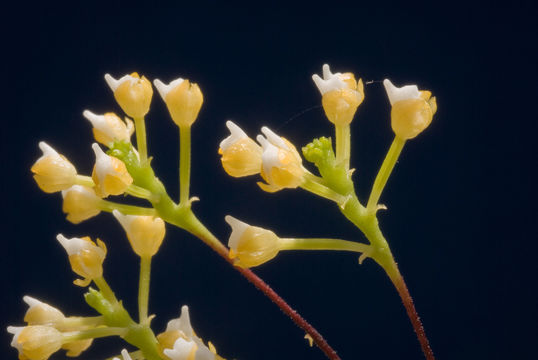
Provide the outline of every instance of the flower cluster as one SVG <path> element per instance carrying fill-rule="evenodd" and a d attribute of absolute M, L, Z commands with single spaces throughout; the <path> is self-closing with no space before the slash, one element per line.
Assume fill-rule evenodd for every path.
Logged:
<path fill-rule="evenodd" d="M 91 176 L 79 174 L 74 166 L 67 158 L 45 142 L 40 142 L 39 147 L 43 153 L 30 169 L 39 188 L 48 193 L 62 192 L 63 204 L 62 208 L 69 222 L 77 224 L 104 212 L 111 212 L 124 230 L 132 249 L 141 259 L 139 305 L 139 324 L 132 319 L 105 280 L 103 264 L 108 252 L 104 242 L 99 239 L 93 241 L 89 236 L 68 238 L 61 234 L 57 234 L 57 240 L 66 251 L 71 268 L 80 278 L 73 281 L 76 286 L 87 287 L 93 282 L 98 290 L 89 287 L 84 300 L 100 314 L 94 317 L 66 317 L 60 310 L 28 296 L 23 299 L 30 306 L 23 320 L 28 324 L 22 327 L 10 326 L 7 330 L 13 335 L 12 346 L 17 349 L 21 360 L 46 360 L 55 352 L 64 349 L 67 356 L 76 357 L 90 346 L 94 338 L 105 336 L 120 336 L 139 349 L 133 353 L 123 350 L 120 355 L 125 360 L 136 358 L 176 360 L 209 360 L 220 359 L 211 343 L 205 345 L 195 333 L 190 324 L 188 308 L 184 305 L 180 319 L 170 321 L 165 332 L 155 337 L 149 326 L 151 318 L 147 313 L 149 290 L 149 268 L 152 257 L 158 252 L 165 237 L 165 223 L 155 209 L 119 203 L 111 200 L 114 196 L 129 195 L 147 200 L 156 207 L 165 203 L 166 193 L 144 158 L 146 153 L 144 116 L 149 112 L 153 92 L 152 85 L 146 77 L 134 73 L 117 79 L 106 73 L 105 79 L 126 116 L 123 120 L 113 112 L 96 114 L 86 109 L 82 114 L 91 124 L 95 142 L 90 146 L 96 156 Z M 157 79 L 154 83 L 169 110 L 172 120 L 182 129 L 189 128 L 197 119 L 203 100 L 199 86 L 181 78 L 166 85 Z M 130 141 L 136 128 L 137 148 Z"/>
<path fill-rule="evenodd" d="M 172 121 L 179 127 L 180 145 L 180 193 L 178 202 L 173 201 L 152 168 L 146 142 L 145 116 L 149 113 L 153 94 L 152 82 L 135 72 L 117 79 L 106 73 L 105 79 L 124 115 L 123 119 L 111 111 L 98 115 L 86 109 L 82 114 L 91 124 L 95 142 L 91 145 L 95 158 L 91 174 L 81 175 L 69 160 L 45 142 L 38 143 L 42 153 L 30 169 L 39 188 L 48 193 L 60 192 L 63 200 L 62 209 L 68 221 L 77 224 L 103 213 L 111 213 L 123 229 L 131 248 L 140 260 L 138 303 L 138 321 L 134 320 L 105 280 L 104 262 L 107 254 L 105 243 L 99 239 L 93 241 L 89 236 L 68 238 L 58 233 L 57 240 L 66 251 L 71 268 L 79 277 L 73 284 L 88 289 L 83 299 L 99 314 L 93 317 L 67 317 L 58 309 L 29 296 L 23 298 L 29 307 L 24 318 L 25 326 L 10 326 L 6 329 L 13 335 L 12 346 L 17 349 L 21 360 L 45 360 L 62 348 L 70 358 L 78 356 L 92 345 L 93 339 L 108 336 L 118 336 L 137 349 L 131 352 L 121 350 L 121 360 L 143 359 L 154 360 L 222 360 L 211 343 L 204 343 L 191 326 L 188 307 L 182 306 L 180 317 L 169 321 L 164 332 L 155 335 L 150 325 L 152 317 L 148 312 L 151 261 L 160 249 L 166 234 L 166 223 L 179 227 L 198 237 L 233 265 L 243 268 L 258 266 L 274 258 L 283 250 L 334 250 L 361 253 L 359 264 L 369 257 L 382 266 L 397 287 L 405 305 L 410 296 L 401 292 L 407 291 L 388 245 L 379 228 L 375 211 L 384 207 L 378 201 L 406 141 L 415 137 L 429 126 L 437 109 L 436 100 L 429 91 L 421 91 L 415 84 L 397 88 L 388 80 L 383 81 L 391 106 L 391 124 L 395 137 L 373 185 L 367 204 L 363 206 L 355 192 L 350 165 L 351 143 L 350 125 L 365 97 L 363 80 L 350 73 L 331 72 L 329 65 L 323 65 L 322 76 L 315 74 L 311 77 L 320 92 L 322 106 L 327 118 L 334 126 L 335 140 L 325 137 L 315 139 L 302 149 L 303 157 L 317 168 L 319 176 L 305 168 L 301 155 L 293 143 L 264 126 L 254 140 L 232 121 L 225 122 L 231 134 L 221 141 L 218 151 L 224 171 L 235 178 L 260 174 L 262 181 L 256 182 L 263 191 L 272 193 L 285 189 L 300 188 L 336 203 L 340 212 L 363 232 L 369 243 L 327 238 L 284 238 L 267 229 L 245 223 L 229 215 L 224 219 L 232 228 L 227 248 L 197 219 L 191 208 L 196 197 L 189 197 L 191 128 L 198 117 L 203 103 L 203 95 L 199 86 L 181 77 L 166 84 L 156 78 L 153 83 L 166 106 Z M 336 354 L 313 329 L 274 292 L 264 292 L 307 333 L 307 337 L 329 355 Z M 142 199 L 152 206 L 146 207 L 120 202 L 126 195 Z M 243 275 L 260 288 L 268 287 L 249 270 L 239 269 Z M 132 134 L 136 134 L 136 146 L 131 141 Z M 412 314 L 415 308 L 408 308 L 408 314 Z"/>
<path fill-rule="evenodd" d="M 219 152 L 224 170 L 233 177 L 241 177 L 259 174 L 266 181 L 257 183 L 266 192 L 275 192 L 285 188 L 294 188 L 301 187 L 318 195 L 334 200 L 344 209 L 351 195 L 349 185 L 346 191 L 342 184 L 350 181 L 349 160 L 350 155 L 349 126 L 365 96 L 362 79 L 356 80 L 355 74 L 349 73 L 332 73 L 327 63 L 322 68 L 322 76 L 315 74 L 311 77 L 322 96 L 322 106 L 329 121 L 334 124 L 336 131 L 336 159 L 333 163 L 330 156 L 334 156 L 331 141 L 324 138 L 315 140 L 303 149 L 305 156 L 316 165 L 322 174 L 322 178 L 316 177 L 305 168 L 296 147 L 285 138 L 277 135 L 267 127 L 261 127 L 262 135 L 256 137 L 259 145 L 246 134 L 241 128 L 231 121 L 225 122 L 231 134 L 220 143 Z M 392 108 L 391 115 L 391 124 L 397 140 L 404 141 L 415 137 L 429 126 L 437 109 L 436 100 L 429 91 L 419 91 L 417 85 L 409 85 L 398 88 L 387 79 L 383 82 Z M 228 215 L 225 220 L 232 226 L 232 232 L 228 244 L 230 250 L 229 255 L 237 266 L 252 267 L 264 263 L 275 257 L 284 246 L 283 241 L 271 231 L 246 224 Z M 344 177 L 338 181 L 334 180 L 342 173 Z M 380 192 L 381 189 L 374 189 L 373 193 Z"/>

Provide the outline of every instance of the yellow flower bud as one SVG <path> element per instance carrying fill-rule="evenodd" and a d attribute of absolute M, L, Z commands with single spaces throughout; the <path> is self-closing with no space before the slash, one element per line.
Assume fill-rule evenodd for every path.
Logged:
<path fill-rule="evenodd" d="M 430 124 L 437 109 L 436 98 L 431 96 L 431 92 L 427 91 L 419 91 L 417 85 L 409 85 L 398 88 L 393 85 L 387 78 L 383 82 L 392 107 L 391 114 L 391 125 L 394 132 L 397 136 L 403 139 L 411 139 L 415 137 L 427 128 Z"/>
<path fill-rule="evenodd" d="M 262 127 L 262 133 L 266 136 L 258 135 L 257 140 L 263 147 L 261 176 L 268 183 L 257 182 L 262 190 L 269 192 L 275 192 L 285 188 L 295 188 L 301 185 L 304 181 L 305 170 L 302 165 L 302 159 L 294 146 L 286 139 L 277 135 L 266 127 Z"/>
<path fill-rule="evenodd" d="M 91 345 L 93 341 L 93 339 L 85 339 L 83 340 L 78 340 L 63 344 L 61 348 L 67 351 L 66 354 L 69 357 L 77 357 L 84 351 L 88 349 Z"/>
<path fill-rule="evenodd" d="M 227 121 L 226 125 L 230 131 L 231 135 L 222 141 L 219 148 L 219 154 L 222 155 L 221 160 L 223 168 L 230 176 L 237 177 L 242 177 L 260 173 L 262 161 L 262 148 L 246 135 L 243 130 L 231 121 Z"/>
<path fill-rule="evenodd" d="M 24 321 L 29 325 L 53 325 L 60 324 L 65 318 L 64 314 L 59 310 L 49 305 L 29 296 L 24 296 L 23 300 L 29 307 L 24 317 Z"/>
<path fill-rule="evenodd" d="M 229 215 L 225 217 L 226 222 L 231 226 L 232 230 L 229 240 L 228 245 L 230 249 L 230 258 L 235 259 L 235 265 L 247 268 L 257 266 L 270 260 L 276 256 L 280 250 L 280 240 L 278 236 L 269 230 L 249 225 L 234 218 Z"/>
<path fill-rule="evenodd" d="M 84 278 L 73 281 L 77 286 L 87 286 L 93 279 L 101 277 L 103 272 L 102 265 L 106 256 L 107 250 L 105 244 L 99 239 L 97 239 L 97 245 L 88 237 L 67 239 L 62 234 L 58 234 L 57 239 L 67 252 L 72 269 L 77 274 Z"/>
<path fill-rule="evenodd" d="M 323 79 L 315 73 L 312 77 L 322 96 L 322 104 L 328 120 L 336 125 L 347 125 L 351 123 L 358 107 L 364 99 L 364 88 L 362 80 L 356 81 L 353 73 L 331 73 L 329 65 L 325 64 L 323 67 Z"/>
<path fill-rule="evenodd" d="M 149 216 L 124 215 L 114 209 L 113 214 L 123 227 L 127 235 L 129 241 L 135 253 L 141 257 L 150 257 L 156 254 L 161 245 L 165 235 L 165 225 L 162 219 L 157 217 Z"/>
<path fill-rule="evenodd" d="M 166 85 L 158 79 L 154 80 L 154 84 L 166 104 L 173 121 L 180 127 L 187 127 L 192 125 L 196 119 L 203 103 L 203 95 L 198 85 L 193 83 L 192 84 L 186 79 L 179 78 Z"/>
<path fill-rule="evenodd" d="M 34 325 L 36 326 L 17 327 L 9 326 L 7 329 L 8 332 L 14 335 L 11 344 L 14 347 L 19 351 L 19 359 L 23 360 L 27 359 L 32 360 L 45 360 L 62 347 L 63 334 L 53 327 L 40 325 Z"/>
<path fill-rule="evenodd" d="M 130 142 L 130 138 L 134 131 L 134 126 L 133 121 L 126 117 L 124 123 L 115 113 L 106 113 L 103 115 L 97 115 L 87 110 L 82 113 L 91 123 L 93 127 L 93 132 L 95 140 L 106 146 L 110 146 L 114 141 L 118 141 Z"/>
<path fill-rule="evenodd" d="M 126 75 L 117 80 L 107 73 L 105 76 L 105 80 L 113 92 L 116 100 L 125 113 L 132 118 L 142 118 L 148 113 L 153 93 L 153 90 L 150 82 L 144 76 L 141 77 L 135 72 L 130 75 Z"/>
<path fill-rule="evenodd" d="M 114 157 L 108 155 L 102 151 L 98 144 L 94 143 L 92 146 L 96 156 L 96 162 L 93 170 L 92 177 L 95 184 L 95 191 L 98 196 L 102 197 L 106 197 L 109 195 L 118 195 L 123 194 L 128 186 L 132 184 L 133 180 L 124 163 L 120 160 Z"/>
<path fill-rule="evenodd" d="M 75 224 L 77 224 L 85 220 L 98 215 L 101 211 L 99 207 L 101 200 L 95 193 L 93 189 L 91 188 L 79 185 L 75 185 L 68 189 L 63 191 L 62 190 L 63 202 L 63 206 L 62 208 L 63 212 L 67 214 L 67 220 Z"/>
<path fill-rule="evenodd" d="M 43 154 L 34 164 L 31 169 L 34 174 L 34 178 L 38 185 L 44 192 L 51 193 L 60 191 L 68 188 L 75 184 L 76 180 L 77 172 L 74 166 L 62 155 L 56 152 L 54 149 L 44 142 L 40 142 L 39 146 L 43 153 Z"/>

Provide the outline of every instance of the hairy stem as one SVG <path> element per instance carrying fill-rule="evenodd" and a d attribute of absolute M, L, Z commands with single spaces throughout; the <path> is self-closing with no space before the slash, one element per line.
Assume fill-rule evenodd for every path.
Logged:
<path fill-rule="evenodd" d="M 421 321 L 415 308 L 414 303 L 404 280 L 398 269 L 397 265 L 394 261 L 393 266 L 389 269 L 385 269 L 389 277 L 396 288 L 400 296 L 412 325 L 420 343 L 423 352 L 427 360 L 435 360 L 433 352 L 431 348 L 423 326 Z"/>
<path fill-rule="evenodd" d="M 327 342 L 319 332 L 300 315 L 266 283 L 249 269 L 236 266 L 233 267 L 238 271 L 250 282 L 280 308 L 282 312 L 289 316 L 295 324 L 311 336 L 314 342 L 324 353 L 330 360 L 341 360 L 336 352 Z M 191 212 L 192 216 L 189 222 L 190 226 L 184 228 L 200 239 L 209 246 L 231 265 L 233 265 L 233 261 L 228 255 L 228 250 Z"/>

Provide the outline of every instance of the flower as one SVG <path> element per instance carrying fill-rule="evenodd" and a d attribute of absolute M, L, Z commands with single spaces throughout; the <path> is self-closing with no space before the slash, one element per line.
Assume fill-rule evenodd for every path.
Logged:
<path fill-rule="evenodd" d="M 68 188 L 75 184 L 76 180 L 77 172 L 74 166 L 62 155 L 57 152 L 49 145 L 42 141 L 43 142 L 39 142 L 39 148 L 42 150 L 43 154 L 34 164 L 31 169 L 34 174 L 34 178 L 38 185 L 44 192 L 51 193 L 60 191 Z"/>
<path fill-rule="evenodd" d="M 305 171 L 302 165 L 302 159 L 294 146 L 286 139 L 277 135 L 266 127 L 262 127 L 261 131 L 266 136 L 258 135 L 256 139 L 263 147 L 261 176 L 267 183 L 258 182 L 258 184 L 264 191 L 271 192 L 275 192 L 284 188 L 295 188 L 303 184 Z"/>
<path fill-rule="evenodd" d="M 330 69 L 328 64 L 324 64 L 322 68 L 323 72 L 323 79 L 315 73 L 312 77 L 322 96 L 322 104 L 327 117 L 330 121 L 336 125 L 346 125 L 350 124 L 358 107 L 364 99 L 364 88 L 362 80 L 356 81 L 353 73 L 331 73 Z"/>
<path fill-rule="evenodd" d="M 62 208 L 63 212 L 67 214 L 67 220 L 75 224 L 77 224 L 94 216 L 98 215 L 101 211 L 99 207 L 101 200 L 95 193 L 95 191 L 91 188 L 80 185 L 75 185 L 66 190 L 62 191 L 63 202 L 63 206 Z"/>
<path fill-rule="evenodd" d="M 237 177 L 242 177 L 260 173 L 262 161 L 262 148 L 253 140 L 238 126 L 231 121 L 227 121 L 226 125 L 230 131 L 230 136 L 221 141 L 218 152 L 221 156 L 221 160 L 223 168 L 230 176 Z"/>
<path fill-rule="evenodd" d="M 102 265 L 106 256 L 107 250 L 105 244 L 99 239 L 97 239 L 97 245 L 88 237 L 68 239 L 61 234 L 57 234 L 57 239 L 66 251 L 73 271 L 84 278 L 82 279 L 77 279 L 73 282 L 79 286 L 87 286 L 93 279 L 101 277 L 103 272 Z"/>
<path fill-rule="evenodd" d="M 260 265 L 270 260 L 276 256 L 280 250 L 280 239 L 276 234 L 269 230 L 247 224 L 227 214 L 225 221 L 233 228 L 229 238 L 228 245 L 230 249 L 229 257 L 235 260 L 234 264 L 246 268 Z"/>
<path fill-rule="evenodd" d="M 8 332 L 14 335 L 11 344 L 12 347 L 16 348 L 19 352 L 19 359 L 23 360 L 27 359 L 32 360 L 45 360 L 62 347 L 63 334 L 53 327 L 41 325 L 31 325 L 33 326 L 19 327 L 9 326 L 7 329 Z"/>
<path fill-rule="evenodd" d="M 64 314 L 59 310 L 30 296 L 24 296 L 23 300 L 29 307 L 24 317 L 24 321 L 29 325 L 53 325 L 60 324 L 65 318 Z"/>
<path fill-rule="evenodd" d="M 166 104 L 173 121 L 180 127 L 189 127 L 193 124 L 197 117 L 201 108 L 203 101 L 203 95 L 198 85 L 194 83 L 190 83 L 189 80 L 179 78 L 174 80 L 167 85 L 162 82 L 158 79 L 154 79 L 154 84 L 162 98 Z"/>
<path fill-rule="evenodd" d="M 392 84 L 390 80 L 386 79 L 383 82 L 392 107 L 391 114 L 391 125 L 394 132 L 397 136 L 403 139 L 411 139 L 415 137 L 429 126 L 437 109 L 436 98 L 431 96 L 431 91 L 419 91 L 417 85 L 409 85 L 398 88 Z"/>
<path fill-rule="evenodd" d="M 94 143 L 92 147 L 96 156 L 96 162 L 92 174 L 92 178 L 95 184 L 95 191 L 98 196 L 102 197 L 106 197 L 109 195 L 118 195 L 123 194 L 128 186 L 132 184 L 133 180 L 124 163 L 120 160 L 114 157 L 108 155 L 102 151 L 98 144 Z"/>
<path fill-rule="evenodd" d="M 132 118 L 142 118 L 148 113 L 153 93 L 150 81 L 143 76 L 141 77 L 135 72 L 130 75 L 125 75 L 117 80 L 108 74 L 105 74 L 105 80 L 113 92 L 116 100 L 125 113 Z"/>
<path fill-rule="evenodd" d="M 207 347 L 203 342 L 195 333 L 191 325 L 188 306 L 184 305 L 181 309 L 181 314 L 179 318 L 170 320 L 167 325 L 166 331 L 157 336 L 159 352 L 167 359 L 174 360 L 212 360 L 223 359 L 217 355 L 215 347 L 209 342 Z"/>
<path fill-rule="evenodd" d="M 150 257 L 156 254 L 163 241 L 165 234 L 165 225 L 162 219 L 158 217 L 148 216 L 124 215 L 117 210 L 113 210 L 114 217 L 120 222 L 126 233 L 129 241 L 135 253 L 141 257 Z"/>
<path fill-rule="evenodd" d="M 115 141 L 120 140 L 118 141 L 130 142 L 130 138 L 134 131 L 134 126 L 133 121 L 126 117 L 124 122 L 114 113 L 110 112 L 103 115 L 97 115 L 88 110 L 84 110 L 83 116 L 90 121 L 93 127 L 93 133 L 96 141 L 106 146 L 110 146 Z"/>

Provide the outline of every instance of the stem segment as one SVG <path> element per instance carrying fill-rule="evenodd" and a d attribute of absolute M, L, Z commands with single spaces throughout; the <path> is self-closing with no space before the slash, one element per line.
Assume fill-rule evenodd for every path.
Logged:
<path fill-rule="evenodd" d="M 368 213 L 375 213 L 378 202 L 382 192 L 395 165 L 398 159 L 405 144 L 406 140 L 400 138 L 396 136 L 393 141 L 378 173 L 374 182 L 367 205 L 367 209 Z"/>
<path fill-rule="evenodd" d="M 339 164 L 343 164 L 346 170 L 349 170 L 350 158 L 350 124 L 343 125 L 339 125 L 335 124 L 336 156 L 336 162 Z"/>
<path fill-rule="evenodd" d="M 385 269 L 389 277 L 398 291 L 412 325 L 420 343 L 423 352 L 427 360 L 435 360 L 433 352 L 426 336 L 424 328 L 416 310 L 411 296 L 404 280 L 398 269 L 397 264 L 393 262 L 393 266 L 389 269 Z"/>
<path fill-rule="evenodd" d="M 141 257 L 140 266 L 139 291 L 138 297 L 139 313 L 139 320 L 140 324 L 147 324 L 148 320 L 148 313 L 149 291 L 150 282 L 151 264 L 151 256 Z"/>
<path fill-rule="evenodd" d="M 179 177 L 180 187 L 180 205 L 188 203 L 189 198 L 190 176 L 191 147 L 191 126 L 179 126 L 180 134 L 180 160 L 179 169 L 180 173 Z"/>
<path fill-rule="evenodd" d="M 144 165 L 147 161 L 147 150 L 146 135 L 146 131 L 144 117 L 139 118 L 134 118 L 135 124 L 137 145 L 137 149 L 139 153 L 140 157 L 140 162 Z"/>

